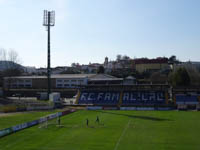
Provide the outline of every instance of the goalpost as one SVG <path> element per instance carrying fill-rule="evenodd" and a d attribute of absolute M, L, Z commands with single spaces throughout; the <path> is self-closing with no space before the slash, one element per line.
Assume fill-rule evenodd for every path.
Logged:
<path fill-rule="evenodd" d="M 47 117 L 41 117 L 39 121 L 39 127 L 37 128 L 47 128 L 48 124 L 48 122 Z"/>
<path fill-rule="evenodd" d="M 61 118 L 60 120 L 61 115 L 58 113 L 54 114 L 53 114 L 43 117 L 41 117 L 39 121 L 39 128 L 47 128 L 47 127 L 52 125 L 61 126 Z"/>

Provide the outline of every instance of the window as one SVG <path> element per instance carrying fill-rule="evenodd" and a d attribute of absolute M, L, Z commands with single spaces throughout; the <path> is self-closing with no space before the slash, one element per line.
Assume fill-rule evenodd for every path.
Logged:
<path fill-rule="evenodd" d="M 59 79 L 58 81 L 57 79 L 57 82 L 61 82 L 63 81 Z"/>
<path fill-rule="evenodd" d="M 19 83 L 23 83 L 25 81 L 23 80 L 18 80 Z"/>
<path fill-rule="evenodd" d="M 62 84 L 57 84 L 57 87 L 62 87 Z"/>
<path fill-rule="evenodd" d="M 31 87 L 31 85 L 30 84 L 26 84 L 25 87 Z"/>
<path fill-rule="evenodd" d="M 84 83 L 83 80 L 79 80 L 78 83 L 79 84 L 83 84 Z"/>
<path fill-rule="evenodd" d="M 64 84 L 64 87 L 69 87 L 69 84 Z"/>
<path fill-rule="evenodd" d="M 22 84 L 17 85 L 20 87 L 24 87 L 24 85 Z"/>
<path fill-rule="evenodd" d="M 11 80 L 7 82 L 17 83 L 17 81 L 15 80 Z"/>
<path fill-rule="evenodd" d="M 16 84 L 12 84 L 12 87 L 15 88 L 18 86 Z"/>
<path fill-rule="evenodd" d="M 32 81 L 30 80 L 25 80 L 26 83 L 30 83 Z"/>

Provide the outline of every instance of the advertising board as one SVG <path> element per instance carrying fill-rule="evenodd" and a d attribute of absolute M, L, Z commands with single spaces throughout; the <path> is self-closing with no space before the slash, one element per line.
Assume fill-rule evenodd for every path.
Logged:
<path fill-rule="evenodd" d="M 102 110 L 102 107 L 100 106 L 87 106 L 87 110 Z"/>
<path fill-rule="evenodd" d="M 137 110 L 137 107 L 120 107 L 120 110 Z"/>
<path fill-rule="evenodd" d="M 30 127 L 38 124 L 39 122 L 39 120 L 33 120 L 35 121 L 27 122 L 28 127 Z"/>
<path fill-rule="evenodd" d="M 46 117 L 48 117 L 48 121 L 49 120 L 53 119 L 59 116 L 59 114 L 57 113 L 53 114 L 51 114 Z"/>
<path fill-rule="evenodd" d="M 7 129 L 0 130 L 0 137 L 2 137 L 9 134 L 13 132 L 12 128 L 5 128 Z"/>
<path fill-rule="evenodd" d="M 118 110 L 118 108 L 116 107 L 103 107 L 104 110 Z"/>
<path fill-rule="evenodd" d="M 50 120 L 56 118 L 56 117 L 65 115 L 76 111 L 75 109 L 71 109 L 73 110 L 69 110 L 62 112 L 60 112 L 48 115 L 48 116 L 41 117 L 37 120 L 35 120 L 28 122 L 13 126 L 12 127 L 1 130 L 0 131 L 0 137 L 2 137 L 11 133 L 16 132 L 29 127 L 36 125 L 40 123 L 42 123 L 48 120 Z"/>
<path fill-rule="evenodd" d="M 153 108 L 155 107 L 137 107 L 137 110 L 146 111 L 156 110 Z"/>
<path fill-rule="evenodd" d="M 28 127 L 28 124 L 26 123 L 22 123 L 24 124 L 20 124 L 12 127 L 12 130 L 15 132 L 23 129 Z"/>

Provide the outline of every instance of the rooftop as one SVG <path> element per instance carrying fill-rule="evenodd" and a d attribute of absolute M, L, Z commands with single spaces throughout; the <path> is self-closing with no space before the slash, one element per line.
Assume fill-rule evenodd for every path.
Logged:
<path fill-rule="evenodd" d="M 107 74 L 96 74 L 90 77 L 89 78 L 90 81 L 106 81 L 104 80 L 109 81 L 120 80 L 124 80 L 122 78 L 118 78 Z"/>
<path fill-rule="evenodd" d="M 109 81 L 113 80 L 111 81 L 118 80 L 123 80 L 122 78 L 118 78 L 110 75 L 104 74 L 53 74 L 52 73 L 51 78 L 57 79 L 61 78 L 59 79 L 66 78 L 72 79 L 79 78 L 89 78 L 90 81 L 100 81 L 111 80 Z M 5 77 L 5 79 L 8 78 L 23 79 L 43 79 L 48 77 L 46 76 L 18 76 L 14 77 Z"/>
<path fill-rule="evenodd" d="M 88 77 L 88 78 L 96 74 L 53 74 L 52 73 L 51 78 L 84 78 Z M 23 78 L 28 79 L 38 79 L 47 78 L 47 76 L 18 76 L 14 77 L 4 77 L 7 78 L 12 78 L 25 79 Z"/>
<path fill-rule="evenodd" d="M 134 62 L 136 64 L 152 64 L 155 63 L 153 64 L 158 63 L 168 63 L 168 58 L 163 58 L 165 57 L 161 58 L 151 59 L 145 58 L 135 59 Z"/>

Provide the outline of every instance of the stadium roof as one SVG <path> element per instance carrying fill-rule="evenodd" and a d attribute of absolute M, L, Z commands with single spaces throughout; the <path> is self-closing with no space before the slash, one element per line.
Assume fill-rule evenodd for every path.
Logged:
<path fill-rule="evenodd" d="M 135 80 L 136 78 L 132 76 L 129 76 L 124 79 L 132 80 Z"/>
<path fill-rule="evenodd" d="M 118 78 L 110 75 L 104 74 L 56 74 L 56 75 L 54 74 L 50 76 L 52 77 L 50 78 L 55 79 L 64 79 L 62 78 L 74 79 L 79 78 L 77 79 L 82 78 L 88 78 L 90 82 L 91 81 L 121 81 L 124 79 L 122 78 Z M 16 79 L 45 79 L 48 77 L 46 76 L 18 76 L 14 77 L 5 77 L 5 79 L 11 78 Z"/>
<path fill-rule="evenodd" d="M 96 74 L 92 76 L 88 79 L 91 81 L 110 81 L 119 80 L 123 80 L 123 78 L 118 78 L 110 75 L 104 74 Z"/>
<path fill-rule="evenodd" d="M 55 79 L 60 78 L 91 78 L 89 77 L 96 75 L 94 74 L 55 74 L 57 75 L 54 74 L 50 76 L 52 77 L 50 78 L 57 78 Z M 25 79 L 23 78 L 28 79 L 38 79 L 47 78 L 47 76 L 17 76 L 15 77 L 4 77 L 7 78 L 14 78 L 17 79 L 15 78 L 21 79 Z"/>

